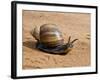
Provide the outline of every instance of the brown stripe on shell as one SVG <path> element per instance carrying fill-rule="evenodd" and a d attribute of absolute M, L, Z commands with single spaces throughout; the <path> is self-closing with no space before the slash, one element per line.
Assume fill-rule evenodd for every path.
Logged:
<path fill-rule="evenodd" d="M 61 40 L 60 40 L 49 42 L 42 42 L 42 44 L 48 47 L 54 47 L 65 44 L 63 43 L 63 39 Z"/>
<path fill-rule="evenodd" d="M 43 37 L 39 39 L 41 40 L 39 41 L 44 42 L 50 42 L 60 40 L 62 40 L 62 38 L 52 37 L 44 37 L 46 38 Z"/>
<path fill-rule="evenodd" d="M 58 35 L 62 36 L 60 31 L 55 31 L 57 30 L 53 31 L 50 31 L 40 32 L 40 35 L 43 35 L 41 36 L 46 35 L 53 35 L 60 34 Z"/>
<path fill-rule="evenodd" d="M 61 40 L 62 39 L 62 35 L 57 32 L 46 32 L 46 33 L 41 35 L 40 38 L 41 41 L 46 42 L 54 41 Z"/>
<path fill-rule="evenodd" d="M 40 34 L 47 32 L 52 32 L 56 31 L 60 32 L 58 28 L 57 29 L 57 25 L 53 24 L 45 24 L 40 27 L 40 31 L 41 33 Z"/>
<path fill-rule="evenodd" d="M 44 34 L 46 32 L 55 32 L 56 31 L 62 33 L 56 28 L 44 28 L 43 30 L 39 29 L 41 30 L 40 34 Z"/>

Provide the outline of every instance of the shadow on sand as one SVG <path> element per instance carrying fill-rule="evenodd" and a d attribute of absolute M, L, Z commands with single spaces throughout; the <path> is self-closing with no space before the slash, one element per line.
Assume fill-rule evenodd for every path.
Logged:
<path fill-rule="evenodd" d="M 32 49 L 36 49 L 36 42 L 34 41 L 25 41 L 27 42 L 23 42 L 23 46 L 25 46 Z"/>

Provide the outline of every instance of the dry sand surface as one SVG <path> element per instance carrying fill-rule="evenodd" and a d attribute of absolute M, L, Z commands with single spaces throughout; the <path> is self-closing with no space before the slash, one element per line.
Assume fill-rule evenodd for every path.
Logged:
<path fill-rule="evenodd" d="M 89 38 L 90 32 L 90 14 L 82 13 L 68 13 L 48 12 L 30 11 L 23 11 L 23 44 L 23 69 L 33 69 L 49 68 L 66 67 L 74 67 L 85 66 L 89 66 L 91 64 L 90 61 L 90 36 Z M 39 51 L 41 50 L 36 49 L 36 42 L 35 38 L 32 37 L 30 33 L 31 29 L 35 27 L 36 26 L 42 26 L 40 25 L 45 24 L 48 23 L 52 23 L 57 24 L 63 35 L 65 43 L 66 42 L 68 41 L 68 37 L 71 36 L 71 40 L 78 38 L 79 40 L 74 43 L 74 46 L 72 50 L 68 53 L 64 55 L 60 55 L 50 54 L 45 52 Z"/>

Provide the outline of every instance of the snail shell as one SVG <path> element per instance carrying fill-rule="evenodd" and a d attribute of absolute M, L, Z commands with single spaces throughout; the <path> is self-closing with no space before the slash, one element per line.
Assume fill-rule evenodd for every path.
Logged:
<path fill-rule="evenodd" d="M 57 26 L 58 25 L 52 24 L 45 24 L 41 26 L 40 27 L 40 28 L 35 27 L 34 29 L 35 30 L 30 33 L 35 37 L 36 41 L 37 40 L 42 44 L 47 47 L 56 47 L 60 45 L 63 45 L 64 41 L 62 35 Z M 39 29 L 40 29 L 40 30 L 39 31 Z"/>
<path fill-rule="evenodd" d="M 57 25 L 53 24 L 45 24 L 41 26 L 40 29 L 40 42 L 44 45 L 48 47 L 55 47 L 63 44 L 63 40 L 64 41 L 61 33 L 57 27 Z"/>

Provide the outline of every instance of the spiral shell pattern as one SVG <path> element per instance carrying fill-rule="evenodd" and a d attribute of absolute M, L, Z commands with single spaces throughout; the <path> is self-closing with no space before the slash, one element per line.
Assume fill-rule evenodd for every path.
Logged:
<path fill-rule="evenodd" d="M 53 24 L 45 24 L 41 26 L 40 29 L 40 42 L 44 45 L 48 47 L 55 47 L 59 45 L 62 45 L 63 44 L 63 40 L 62 35 L 58 28 L 57 29 L 57 25 Z"/>

